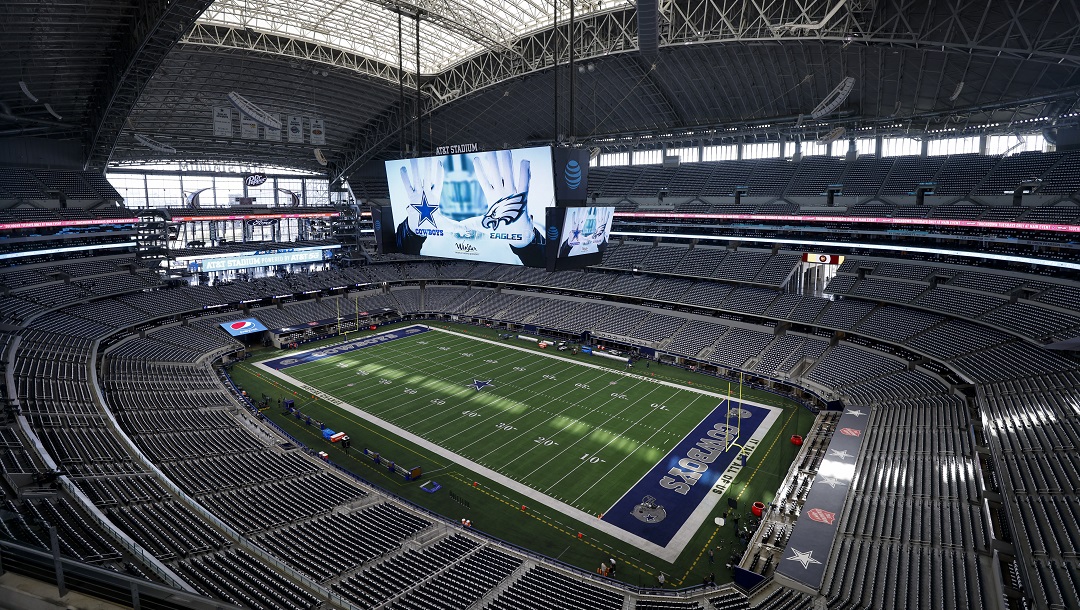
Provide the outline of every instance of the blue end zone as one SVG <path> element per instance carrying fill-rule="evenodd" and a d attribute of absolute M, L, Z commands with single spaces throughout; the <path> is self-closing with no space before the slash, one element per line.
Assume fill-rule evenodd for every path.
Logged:
<path fill-rule="evenodd" d="M 740 403 L 732 400 L 733 410 L 729 422 L 727 416 L 728 401 L 724 400 L 660 462 L 604 514 L 603 520 L 660 546 L 666 546 L 707 496 L 730 465 L 738 456 L 741 447 L 732 446 L 724 452 L 728 434 L 732 435 L 732 442 L 745 443 L 764 422 L 771 410 L 748 404 L 742 404 L 743 414 L 739 439 L 733 439 L 737 421 L 734 407 Z"/>
<path fill-rule="evenodd" d="M 277 370 L 299 365 L 377 345 L 398 339 L 419 334 L 430 330 L 423 326 L 412 326 L 365 337 L 350 340 L 322 349 L 318 349 L 298 354 L 265 361 L 261 364 Z"/>

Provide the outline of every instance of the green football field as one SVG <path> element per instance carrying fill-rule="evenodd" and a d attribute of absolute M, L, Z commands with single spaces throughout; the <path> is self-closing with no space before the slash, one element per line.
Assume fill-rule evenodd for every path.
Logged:
<path fill-rule="evenodd" d="M 435 330 L 285 368 L 280 372 L 354 407 L 568 505 L 593 515 L 603 513 L 664 457 L 722 400 L 718 397 L 690 389 L 654 382 L 640 365 L 634 375 L 514 348 L 515 339 L 502 345 Z"/>

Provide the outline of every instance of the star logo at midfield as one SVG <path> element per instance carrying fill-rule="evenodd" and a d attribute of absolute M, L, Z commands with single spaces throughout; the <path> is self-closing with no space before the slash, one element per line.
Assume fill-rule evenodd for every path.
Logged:
<path fill-rule="evenodd" d="M 475 388 L 478 392 L 484 388 L 492 385 L 492 380 L 478 380 L 474 379 L 472 383 L 467 385 Z"/>
<path fill-rule="evenodd" d="M 862 411 L 857 409 L 853 410 L 850 410 L 850 409 L 845 411 L 846 414 L 849 414 L 858 417 L 865 415 L 865 412 Z"/>
<path fill-rule="evenodd" d="M 428 201 L 426 193 L 421 193 L 421 201 L 419 205 L 413 204 L 408 207 L 416 209 L 419 214 L 418 228 L 424 224 L 424 222 L 429 222 L 431 226 L 437 228 L 433 215 L 434 213 L 440 207 L 437 205 L 431 205 Z"/>
<path fill-rule="evenodd" d="M 830 456 L 839 458 L 843 460 L 853 456 L 849 454 L 846 450 L 830 450 Z"/>
<path fill-rule="evenodd" d="M 813 551 L 800 552 L 796 549 L 792 548 L 793 556 L 786 558 L 788 560 L 795 561 L 801 564 L 807 570 L 810 564 L 821 564 L 821 562 L 813 558 L 812 555 Z"/>
<path fill-rule="evenodd" d="M 823 476 L 817 481 L 824 485 L 827 485 L 834 489 L 839 485 L 845 484 L 837 478 L 830 476 Z"/>

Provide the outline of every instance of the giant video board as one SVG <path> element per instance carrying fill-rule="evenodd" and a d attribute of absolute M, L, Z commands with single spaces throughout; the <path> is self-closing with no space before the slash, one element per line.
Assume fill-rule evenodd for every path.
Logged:
<path fill-rule="evenodd" d="M 433 157 L 387 161 L 385 165 L 391 202 L 391 218 L 386 218 L 385 209 L 380 221 L 387 235 L 392 225 L 395 242 L 391 251 L 465 260 L 543 267 L 545 263 L 546 210 L 556 204 L 551 147 L 535 147 L 519 149 L 444 155 Z"/>

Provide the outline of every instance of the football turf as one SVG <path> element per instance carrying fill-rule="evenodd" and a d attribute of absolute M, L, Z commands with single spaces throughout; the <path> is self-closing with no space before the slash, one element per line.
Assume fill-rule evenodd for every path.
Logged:
<path fill-rule="evenodd" d="M 716 406 L 719 399 L 693 391 L 627 377 L 620 368 L 604 370 L 582 366 L 578 361 L 619 367 L 617 363 L 580 355 L 557 360 L 509 347 L 537 348 L 514 339 L 495 345 L 457 336 L 433 332 L 290 367 L 285 372 L 324 392 L 373 414 L 592 515 L 606 510 Z M 633 549 L 599 533 L 581 548 L 564 547 L 580 527 L 551 512 L 547 518 L 505 520 L 516 495 L 496 485 L 488 487 L 501 499 L 489 507 L 480 496 L 467 495 L 472 504 L 467 510 L 439 494 L 414 493 L 411 488 L 429 477 L 409 485 L 389 484 L 393 490 L 443 513 L 485 515 L 484 526 L 497 535 L 580 565 L 600 547 L 634 554 Z M 460 496 L 473 480 L 451 463 L 376 432 L 368 424 L 323 401 L 297 395 L 304 412 L 352 435 L 356 451 L 368 445 L 408 467 L 415 461 Z M 813 416 L 783 398 L 747 390 L 746 397 L 785 408 L 782 418 L 769 434 L 748 470 L 742 472 L 728 492 L 734 496 L 769 500 L 794 454 L 776 439 L 808 428 Z M 710 518 L 674 566 L 692 583 L 692 574 L 705 567 L 702 545 L 735 547 L 733 533 L 714 529 Z M 632 372 L 724 393 L 727 382 L 654 363 L 651 370 L 636 366 Z M 279 396 L 290 387 L 244 364 L 236 372 L 247 387 Z M 306 437 L 319 432 L 271 409 L 266 415 Z M 371 464 L 342 456 L 333 458 L 371 478 Z M 453 326 L 457 330 L 495 339 L 495 332 L 486 329 Z M 472 383 L 478 380 L 492 383 L 478 391 Z"/>
<path fill-rule="evenodd" d="M 660 384 L 638 375 L 632 376 L 447 333 L 435 330 L 287 368 L 288 375 L 381 419 L 589 514 L 603 513 L 687 435 L 722 399 L 689 389 Z"/>

